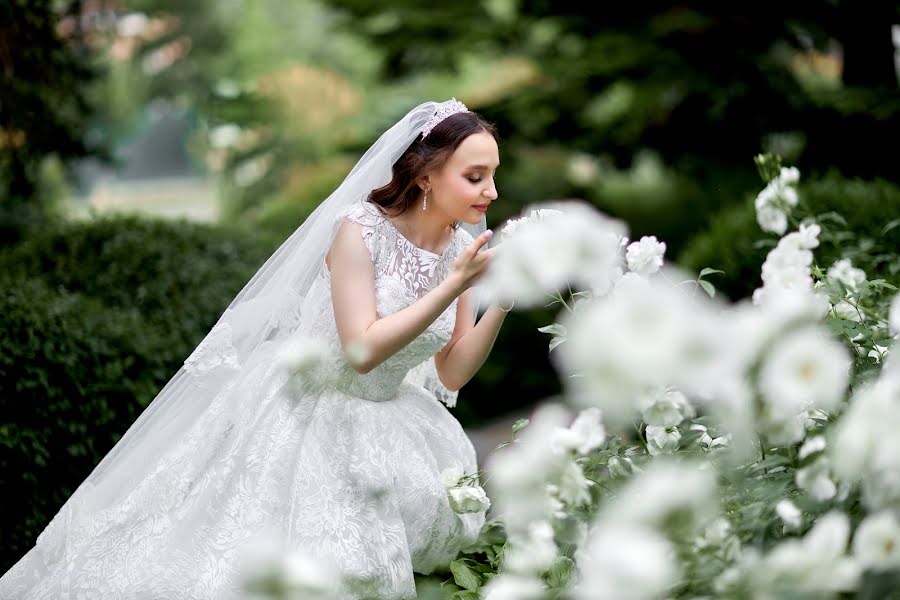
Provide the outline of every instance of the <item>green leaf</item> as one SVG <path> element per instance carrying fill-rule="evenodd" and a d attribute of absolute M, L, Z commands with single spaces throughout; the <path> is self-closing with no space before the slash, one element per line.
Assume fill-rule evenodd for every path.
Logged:
<path fill-rule="evenodd" d="M 707 275 L 716 273 L 720 274 L 724 274 L 725 272 L 721 270 L 720 270 L 707 267 L 703 269 L 702 269 L 699 275 L 700 279 L 701 278 Z"/>
<path fill-rule="evenodd" d="M 551 351 L 565 341 L 566 341 L 566 337 L 556 337 L 551 340 L 551 341 L 549 345 L 549 351 Z"/>
<path fill-rule="evenodd" d="M 558 323 L 553 323 L 553 324 L 543 327 L 538 328 L 538 331 L 545 333 L 549 333 L 555 335 L 566 336 L 566 328 Z"/>
<path fill-rule="evenodd" d="M 512 431 L 514 435 L 516 433 L 529 424 L 529 419 L 523 418 L 516 421 L 512 426 Z"/>
<path fill-rule="evenodd" d="M 451 573 L 453 574 L 455 583 L 469 591 L 476 592 L 480 586 L 481 580 L 475 572 L 467 566 L 458 560 L 454 560 L 450 564 Z"/>
<path fill-rule="evenodd" d="M 549 586 L 553 588 L 561 588 L 566 585 L 574 571 L 575 563 L 569 557 L 563 556 L 558 556 L 548 571 L 546 576 L 546 580 Z"/>
<path fill-rule="evenodd" d="M 716 291 L 714 286 L 710 282 L 703 280 L 699 280 L 699 284 L 703 289 L 710 297 L 714 299 Z"/>
<path fill-rule="evenodd" d="M 896 227 L 900 226 L 900 219 L 894 219 L 885 225 L 882 230 L 882 235 L 884 235 Z"/>
<path fill-rule="evenodd" d="M 452 595 L 452 598 L 457 598 L 463 600 L 479 600 L 479 596 L 478 592 L 474 591 L 466 590 L 460 590 Z"/>
<path fill-rule="evenodd" d="M 836 212 L 832 211 L 824 213 L 817 216 L 815 220 L 820 223 L 824 221 L 832 221 L 841 225 L 847 226 L 847 222 L 843 216 Z"/>

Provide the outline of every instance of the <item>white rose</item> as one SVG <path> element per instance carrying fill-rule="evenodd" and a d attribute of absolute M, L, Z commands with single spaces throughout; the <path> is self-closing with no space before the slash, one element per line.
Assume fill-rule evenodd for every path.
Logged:
<path fill-rule="evenodd" d="M 626 259 L 629 269 L 633 272 L 645 275 L 655 273 L 659 270 L 663 263 L 663 257 L 666 250 L 666 244 L 658 241 L 655 236 L 643 236 L 640 241 L 631 243 L 627 248 L 626 253 Z"/>
<path fill-rule="evenodd" d="M 558 554 L 558 549 L 554 539 L 554 533 L 550 524 L 543 520 L 530 524 L 526 535 L 517 535 L 511 536 L 503 554 L 503 563 L 506 571 L 524 575 L 542 573 L 551 567 Z"/>
<path fill-rule="evenodd" d="M 594 528 L 589 534 L 585 545 L 579 549 L 576 562 L 580 576 L 574 595 L 579 600 L 626 598 L 630 600 L 642 600 L 662 597 L 667 589 L 677 581 L 678 571 L 673 548 L 666 538 L 652 528 L 607 519 Z"/>
<path fill-rule="evenodd" d="M 448 497 L 453 511 L 460 514 L 465 513 L 474 513 L 486 511 L 490 506 L 490 502 L 483 488 L 479 486 L 463 486 L 448 490 Z"/>
<path fill-rule="evenodd" d="M 440 475 L 440 478 L 443 485 L 448 490 L 458 485 L 459 481 L 464 475 L 463 469 L 458 465 L 454 465 L 443 470 Z"/>
<path fill-rule="evenodd" d="M 831 412 L 837 407 L 848 385 L 851 362 L 845 347 L 816 328 L 808 327 L 789 334 L 777 342 L 765 358 L 760 374 L 760 386 L 775 419 L 791 418 L 807 408 L 816 407 Z"/>
<path fill-rule="evenodd" d="M 772 205 L 766 205 L 758 207 L 756 212 L 758 224 L 763 231 L 783 235 L 787 228 L 788 223 L 787 216 L 783 211 Z"/>
<path fill-rule="evenodd" d="M 853 541 L 853 552 L 862 567 L 877 570 L 888 570 L 900 567 L 900 525 L 894 515 L 888 511 L 870 515 L 858 526 Z"/>
<path fill-rule="evenodd" d="M 601 420 L 601 412 L 596 406 L 581 411 L 569 428 L 557 428 L 555 435 L 554 448 L 563 451 L 573 450 L 583 456 L 600 447 L 606 441 L 606 432 Z"/>
<path fill-rule="evenodd" d="M 677 450 L 681 438 L 681 434 L 677 428 L 668 429 L 663 427 L 648 425 L 645 429 L 647 441 L 647 450 L 653 456 L 671 453 Z"/>
<path fill-rule="evenodd" d="M 841 283 L 851 290 L 857 289 L 859 285 L 866 281 L 866 273 L 861 269 L 853 267 L 850 259 L 842 259 L 835 262 L 828 270 L 826 275 L 829 280 Z"/>
<path fill-rule="evenodd" d="M 635 469 L 633 461 L 628 457 L 611 456 L 608 461 L 607 466 L 611 477 L 615 478 L 624 477 L 628 477 Z"/>
<path fill-rule="evenodd" d="M 796 482 L 799 488 L 810 493 L 816 500 L 823 502 L 834 498 L 837 492 L 836 486 L 829 476 L 829 464 L 827 458 L 822 457 L 816 460 L 808 466 L 797 470 L 796 475 Z"/>
<path fill-rule="evenodd" d="M 781 181 L 785 184 L 792 185 L 798 183 L 799 179 L 799 170 L 795 167 L 782 167 L 778 176 Z"/>
<path fill-rule="evenodd" d="M 780 519 L 781 518 L 784 523 L 786 530 L 798 530 L 802 525 L 802 513 L 793 502 L 787 499 L 782 499 L 775 505 L 775 510 Z"/>
<path fill-rule="evenodd" d="M 889 312 L 889 324 L 895 335 L 900 335 L 900 292 L 894 298 L 891 304 Z"/>
<path fill-rule="evenodd" d="M 540 578 L 501 573 L 491 578 L 482 590 L 483 600 L 541 600 L 544 596 L 544 586 Z"/>
<path fill-rule="evenodd" d="M 590 501 L 590 495 L 588 489 L 591 483 L 584 475 L 581 467 L 573 460 L 567 460 L 559 475 L 559 482 L 557 485 L 557 494 L 560 500 L 570 506 L 578 506 L 586 504 Z"/>

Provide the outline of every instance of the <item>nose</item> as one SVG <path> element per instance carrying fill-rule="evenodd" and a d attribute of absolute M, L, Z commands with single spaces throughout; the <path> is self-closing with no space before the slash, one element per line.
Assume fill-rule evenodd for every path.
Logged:
<path fill-rule="evenodd" d="M 484 195 L 492 201 L 496 199 L 498 195 L 495 184 L 492 181 L 490 187 L 485 190 Z"/>

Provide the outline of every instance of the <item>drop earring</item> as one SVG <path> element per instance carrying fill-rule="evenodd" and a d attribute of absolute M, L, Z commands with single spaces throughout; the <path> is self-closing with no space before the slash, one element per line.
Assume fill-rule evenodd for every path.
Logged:
<path fill-rule="evenodd" d="M 427 196 L 428 190 L 426 187 L 425 192 L 423 198 L 422 211 L 426 210 L 427 204 Z"/>

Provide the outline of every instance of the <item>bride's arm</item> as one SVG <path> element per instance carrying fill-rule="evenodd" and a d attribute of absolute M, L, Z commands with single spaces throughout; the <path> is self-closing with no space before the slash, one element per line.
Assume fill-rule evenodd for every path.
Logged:
<path fill-rule="evenodd" d="M 331 275 L 332 299 L 338 334 L 342 347 L 346 351 L 351 345 L 359 344 L 366 349 L 364 359 L 350 365 L 360 373 L 367 373 L 403 348 L 418 336 L 466 289 L 481 270 L 486 257 L 475 257 L 478 248 L 470 248 L 472 256 L 468 270 L 454 269 L 450 276 L 411 305 L 397 312 L 379 319 L 376 310 L 374 266 L 361 234 L 359 225 L 345 220 L 340 226 L 328 255 L 327 262 Z M 488 241 L 486 236 L 481 245 Z"/>
<path fill-rule="evenodd" d="M 485 362 L 493 346 L 506 314 L 495 305 L 491 305 L 478 321 L 477 326 L 474 322 L 474 299 L 470 288 L 461 295 L 458 303 L 455 328 L 450 340 L 446 346 L 435 355 L 435 366 L 442 384 L 452 391 L 458 390 L 469 381 Z"/>

